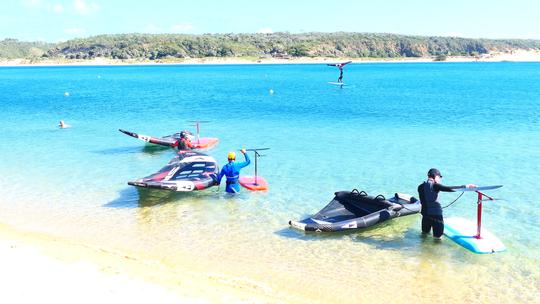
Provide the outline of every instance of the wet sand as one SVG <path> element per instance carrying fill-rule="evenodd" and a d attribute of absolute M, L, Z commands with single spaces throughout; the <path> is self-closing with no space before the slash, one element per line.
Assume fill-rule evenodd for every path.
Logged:
<path fill-rule="evenodd" d="M 222 284 L 217 280 L 194 273 L 185 272 L 179 273 L 156 261 L 146 261 L 116 252 L 112 252 L 102 248 L 95 248 L 43 234 L 17 230 L 9 226 L 0 224 L 0 267 L 2 271 L 0 278 L 3 292 L 0 296 L 0 301 L 4 303 L 32 303 L 45 302 L 66 303 L 202 303 L 236 302 L 251 303 L 282 302 L 285 300 L 258 297 L 256 290 L 236 282 L 234 286 Z"/>

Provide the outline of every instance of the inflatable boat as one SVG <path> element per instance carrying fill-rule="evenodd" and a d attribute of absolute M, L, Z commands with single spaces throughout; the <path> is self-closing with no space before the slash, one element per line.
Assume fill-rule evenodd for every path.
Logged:
<path fill-rule="evenodd" d="M 419 213 L 421 209 L 420 201 L 409 195 L 397 193 L 392 197 L 388 199 L 382 195 L 370 196 L 365 192 L 354 189 L 351 191 L 344 191 L 336 192 L 335 196 L 331 202 L 315 215 L 300 221 L 289 221 L 289 225 L 294 228 L 305 231 L 329 232 L 367 228 L 394 218 L 412 214 Z"/>
<path fill-rule="evenodd" d="M 127 135 L 138 139 L 148 143 L 171 147 L 174 144 L 180 139 L 180 133 L 176 133 L 169 135 L 161 137 L 154 137 L 120 129 L 119 131 Z M 197 138 L 190 133 L 190 139 L 192 143 L 195 147 L 195 149 L 210 149 L 214 147 L 219 142 L 218 138 L 211 138 L 207 137 Z"/>
<path fill-rule="evenodd" d="M 172 159 L 167 165 L 157 172 L 149 176 L 133 181 L 128 182 L 128 185 L 144 188 L 149 188 L 185 192 L 205 189 L 214 186 L 217 179 L 217 175 L 219 170 L 217 162 L 214 158 L 202 153 L 193 151 L 179 151 L 177 156 Z"/>

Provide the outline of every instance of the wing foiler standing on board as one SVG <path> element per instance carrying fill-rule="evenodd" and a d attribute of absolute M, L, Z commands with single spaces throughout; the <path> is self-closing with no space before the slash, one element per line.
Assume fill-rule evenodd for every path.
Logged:
<path fill-rule="evenodd" d="M 329 66 L 333 66 L 337 67 L 340 71 L 340 76 L 339 76 L 337 81 L 338 83 L 342 83 L 343 77 L 343 70 L 344 66 L 352 62 L 353 61 L 348 61 L 348 62 L 333 64 L 326 64 Z"/>
<path fill-rule="evenodd" d="M 251 161 L 249 157 L 246 153 L 246 149 L 240 149 L 241 153 L 244 154 L 245 160 L 244 162 L 236 162 L 236 152 L 228 152 L 228 163 L 223 166 L 217 178 L 217 184 L 219 185 L 223 176 L 226 176 L 226 192 L 231 193 L 238 193 L 240 190 L 239 180 L 240 174 L 240 170 L 245 167 L 249 165 Z"/>

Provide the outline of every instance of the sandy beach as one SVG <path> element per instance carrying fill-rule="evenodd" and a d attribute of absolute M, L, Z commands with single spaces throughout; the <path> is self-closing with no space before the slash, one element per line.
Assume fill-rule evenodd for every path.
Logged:
<path fill-rule="evenodd" d="M 104 248 L 96 248 L 43 234 L 17 230 L 10 226 L 0 224 L 0 267 L 2 271 L 0 283 L 3 287 L 0 301 L 4 303 L 36 303 L 43 302 L 66 303 L 228 303 L 245 303 L 290 302 L 286 300 L 260 294 L 260 290 L 238 280 L 229 280 L 206 274 L 183 272 L 178 272 L 156 261 L 143 260 L 121 253 L 110 251 Z"/>
<path fill-rule="evenodd" d="M 119 60 L 104 58 L 97 58 L 90 60 L 52 60 L 32 61 L 28 59 L 18 59 L 4 60 L 0 59 L 0 66 L 10 67 L 15 66 L 84 66 L 117 65 L 159 65 L 166 64 L 177 65 L 216 64 L 232 65 L 245 64 L 321 64 L 345 61 L 352 61 L 355 63 L 412 63 L 433 62 L 435 57 L 401 58 L 325 58 L 321 57 L 279 58 L 233 58 L 208 57 L 204 58 L 193 58 L 158 60 L 153 61 L 131 60 Z M 536 62 L 540 61 L 540 50 L 519 50 L 506 53 L 500 52 L 484 54 L 478 57 L 464 56 L 448 56 L 444 62 Z"/>

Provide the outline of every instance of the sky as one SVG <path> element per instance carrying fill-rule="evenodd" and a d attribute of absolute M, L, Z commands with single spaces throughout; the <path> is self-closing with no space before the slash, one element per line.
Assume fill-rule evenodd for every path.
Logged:
<path fill-rule="evenodd" d="M 430 0 L 388 0 L 384 1 L 362 0 L 323 1 L 317 0 L 270 0 L 266 1 L 252 0 L 153 0 L 149 1 L 125 0 L 0 0 L 0 39 L 13 38 L 25 41 L 39 41 L 56 42 L 102 34 L 135 33 L 178 33 L 193 34 L 216 33 L 260 33 L 283 32 L 297 33 L 310 32 L 358 32 L 389 33 L 430 36 L 455 36 L 471 38 L 511 38 L 540 39 L 540 0 L 456 0 L 450 1 Z"/>

